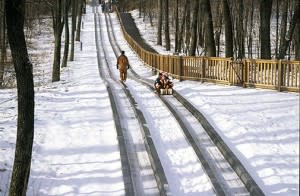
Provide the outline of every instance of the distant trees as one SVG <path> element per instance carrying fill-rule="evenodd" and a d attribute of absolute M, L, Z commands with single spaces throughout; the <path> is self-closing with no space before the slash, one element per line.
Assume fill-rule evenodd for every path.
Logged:
<path fill-rule="evenodd" d="M 44 1 L 38 0 L 33 0 L 31 1 L 27 1 L 24 5 L 27 11 L 24 16 L 25 24 L 25 39 L 30 39 L 33 34 L 32 31 L 38 32 L 40 29 L 33 29 L 34 25 L 31 24 L 38 22 L 39 24 L 43 19 L 52 17 L 53 25 L 54 41 L 55 45 L 54 49 L 53 64 L 52 81 L 60 81 L 60 67 L 67 67 L 68 57 L 70 57 L 69 61 L 70 60 L 74 60 L 74 48 L 75 42 L 80 40 L 81 21 L 82 11 L 85 6 L 86 2 L 85 0 L 48 0 Z M 0 3 L 0 88 L 5 86 L 4 78 L 6 70 L 5 67 L 11 67 L 11 59 L 8 55 L 7 50 L 9 50 L 6 31 L 5 12 L 5 0 L 1 0 Z M 60 55 L 63 29 L 65 29 L 65 39 L 64 54 L 62 59 Z M 69 26 L 69 19 L 70 15 L 72 18 L 72 27 L 71 32 L 73 36 L 70 36 Z M 70 44 L 70 38 L 71 37 L 71 53 L 69 48 Z M 70 12 L 71 4 L 71 2 L 73 6 L 71 14 Z"/>
<path fill-rule="evenodd" d="M 143 6 L 138 6 L 145 1 L 139 0 L 131 0 L 127 5 L 132 9 L 142 7 L 141 13 L 145 10 L 153 9 L 154 17 L 154 24 L 156 24 L 158 34 L 157 43 L 160 45 L 168 45 L 166 40 L 162 40 L 161 31 L 168 31 L 165 23 L 176 24 L 169 30 L 171 41 L 171 49 L 175 52 L 183 52 L 188 55 L 195 55 L 222 56 L 238 58 L 257 58 L 270 59 L 291 57 L 299 60 L 299 37 L 297 33 L 300 29 L 297 25 L 299 22 L 299 0 L 213 0 L 167 0 L 169 1 L 156 0 L 156 5 L 145 9 L 148 4 L 144 2 Z M 169 22 L 162 16 L 169 11 L 168 18 L 172 19 Z M 169 3 L 168 10 L 163 9 L 164 3 Z M 276 26 L 281 31 L 277 34 Z M 194 14 L 197 10 L 197 16 Z M 278 9 L 275 8 L 278 4 Z"/>

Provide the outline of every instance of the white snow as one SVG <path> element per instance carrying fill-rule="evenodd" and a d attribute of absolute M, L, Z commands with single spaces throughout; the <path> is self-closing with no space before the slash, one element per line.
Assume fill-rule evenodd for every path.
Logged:
<path fill-rule="evenodd" d="M 35 99 L 35 134 L 32 165 L 28 195 L 125 195 L 117 136 L 110 102 L 105 83 L 99 76 L 96 55 L 94 20 L 91 7 L 87 6 L 87 13 L 83 19 L 84 27 L 82 34 L 83 52 L 77 43 L 74 62 L 69 62 L 68 67 L 62 70 L 62 77 L 60 82 L 50 83 L 52 55 L 52 48 L 51 37 L 47 33 L 41 41 L 36 42 L 36 46 L 47 63 L 42 63 L 37 71 L 41 77 L 36 77 Z M 238 87 L 188 81 L 179 82 L 175 80 L 175 89 L 203 113 L 225 141 L 239 158 L 266 195 L 299 195 L 299 94 L 257 89 L 246 89 Z M 201 173 L 201 167 L 193 152 L 186 142 L 174 118 L 169 111 L 165 109 L 155 94 L 133 80 L 127 79 L 128 86 L 136 99 L 141 110 L 145 112 L 145 116 L 154 141 L 157 147 L 167 174 L 171 190 L 174 195 L 211 195 L 210 186 L 205 177 Z M 16 133 L 17 106 L 16 89 L 0 89 L 0 195 L 7 195 L 13 162 Z M 144 65 L 130 48 L 123 38 L 115 13 L 112 17 L 118 40 L 129 59 L 131 66 L 139 75 L 153 79 L 151 69 Z M 105 49 L 110 52 L 109 62 L 115 68 L 116 61 L 111 49 L 108 45 Z M 139 22 L 138 26 L 144 28 L 145 24 Z M 116 69 L 112 74 L 117 77 Z M 146 28 L 150 32 L 152 28 Z"/>

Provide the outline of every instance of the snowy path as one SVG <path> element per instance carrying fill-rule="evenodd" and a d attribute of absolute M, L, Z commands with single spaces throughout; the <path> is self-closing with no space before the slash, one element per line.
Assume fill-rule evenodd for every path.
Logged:
<path fill-rule="evenodd" d="M 64 76 L 60 85 L 52 87 L 50 91 L 46 89 L 42 92 L 38 92 L 36 98 L 36 123 L 37 133 L 36 137 L 38 141 L 35 146 L 34 158 L 32 164 L 33 169 L 31 174 L 29 194 L 36 195 L 107 195 L 124 195 L 124 188 L 119 151 L 116 131 L 108 94 L 104 83 L 99 77 L 97 65 L 96 50 L 94 39 L 94 25 L 93 18 L 85 17 L 85 26 L 82 32 L 82 40 L 85 45 L 86 52 L 76 51 L 76 61 L 70 65 L 70 69 Z"/>
<path fill-rule="evenodd" d="M 178 121 L 183 129 L 186 139 L 189 143 L 193 145 L 194 150 L 205 169 L 214 183 L 214 188 L 217 193 L 221 195 L 223 194 L 234 195 L 247 195 L 248 193 L 243 184 L 231 167 L 224 158 L 219 151 L 215 145 L 204 130 L 198 120 L 194 117 L 192 113 L 188 112 L 181 103 L 171 96 L 162 96 L 161 98 L 168 107 L 172 115 L 176 116 L 176 121 Z M 106 15 L 109 15 L 110 21 L 115 22 L 111 26 L 117 34 L 120 32 L 120 27 L 116 21 L 114 16 L 112 21 L 110 13 Z M 121 41 L 123 49 L 126 45 L 122 43 L 123 40 L 118 37 L 118 42 Z M 133 64 L 142 63 L 138 58 Z M 171 131 L 164 136 L 170 137 L 172 133 Z M 131 69 L 129 74 L 133 79 L 136 73 L 131 75 Z M 133 87 L 132 90 L 133 91 L 140 88 Z M 119 46 L 115 45 L 118 49 L 115 50 L 120 50 Z M 110 31 L 110 35 L 114 35 L 114 33 Z M 155 116 L 155 115 L 151 117 L 152 120 Z M 152 86 L 153 82 L 149 85 Z"/>
<path fill-rule="evenodd" d="M 138 106 L 142 110 L 147 122 L 154 143 L 157 150 L 169 183 L 169 189 L 172 195 L 184 195 L 182 194 L 191 195 L 214 195 L 214 191 L 209 179 L 203 170 L 201 164 L 192 148 L 188 143 L 179 125 L 168 109 L 157 96 L 153 91 L 132 79 L 128 78 L 126 84 L 137 102 Z M 109 56 L 111 69 L 115 78 L 118 78 L 118 70 L 115 69 L 116 58 L 108 38 L 104 14 L 101 14 L 101 27 L 106 34 L 103 37 L 105 46 L 103 46 Z"/>

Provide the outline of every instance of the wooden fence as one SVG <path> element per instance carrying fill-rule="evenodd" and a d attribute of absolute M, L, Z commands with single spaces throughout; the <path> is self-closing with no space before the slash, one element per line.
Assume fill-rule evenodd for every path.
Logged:
<path fill-rule="evenodd" d="M 156 70 L 160 71 L 167 72 L 174 77 L 180 80 L 196 80 L 233 85 L 237 85 L 245 87 L 253 87 L 273 89 L 275 90 L 282 91 L 300 92 L 300 61 L 274 60 L 250 59 L 246 59 L 239 61 L 233 60 L 232 58 L 212 57 L 199 57 L 170 55 L 163 55 L 150 52 L 143 49 L 126 31 L 120 18 L 119 12 L 117 12 L 124 36 L 127 41 L 132 48 L 146 64 Z"/>

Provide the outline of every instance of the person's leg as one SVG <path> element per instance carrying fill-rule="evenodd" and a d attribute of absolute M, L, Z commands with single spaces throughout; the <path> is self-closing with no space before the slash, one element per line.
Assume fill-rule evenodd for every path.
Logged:
<path fill-rule="evenodd" d="M 125 82 L 127 78 L 127 70 L 125 70 L 124 72 L 124 76 L 123 74 L 124 78 L 123 78 Z"/>
<path fill-rule="evenodd" d="M 120 72 L 120 80 L 123 81 L 123 73 L 121 69 Z"/>

